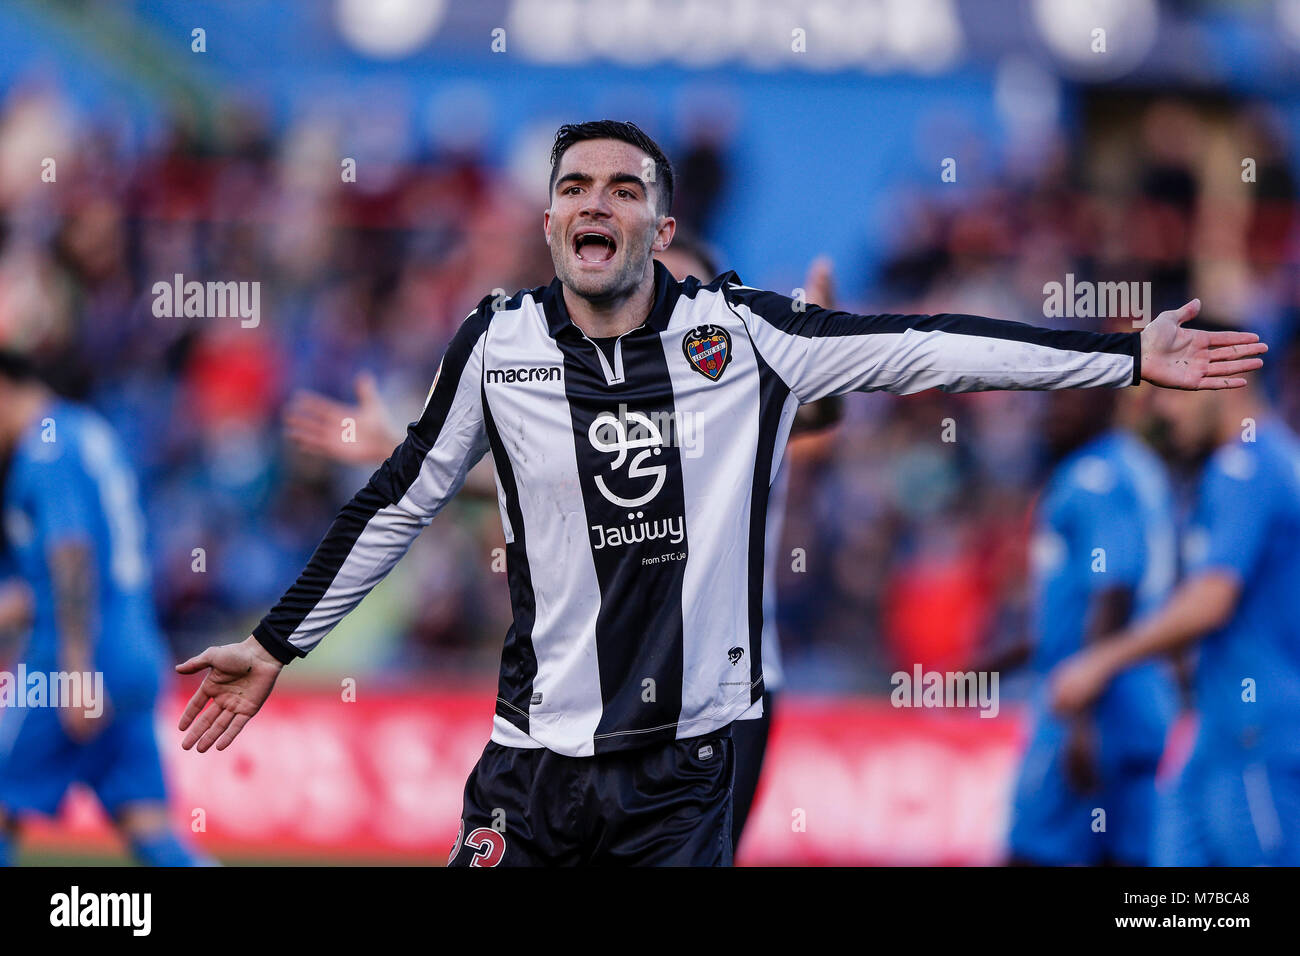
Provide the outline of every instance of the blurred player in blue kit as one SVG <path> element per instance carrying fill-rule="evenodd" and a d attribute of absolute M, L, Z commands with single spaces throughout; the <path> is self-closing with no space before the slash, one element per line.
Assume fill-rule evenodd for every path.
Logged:
<path fill-rule="evenodd" d="M 92 788 L 137 860 L 147 865 L 178 866 L 206 862 L 185 846 L 170 825 L 153 715 L 167 653 L 155 619 L 135 476 L 111 427 L 91 409 L 60 399 L 42 383 L 23 356 L 0 351 L 0 453 L 6 462 L 3 483 L 4 530 L 13 563 L 29 593 L 30 632 L 20 659 L 26 673 L 102 675 L 82 682 L 86 689 L 97 683 L 104 696 L 92 708 L 49 699 L 40 707 L 5 698 L 0 710 L 0 865 L 13 864 L 19 817 L 29 812 L 53 816 L 70 785 L 79 782 Z"/>
<path fill-rule="evenodd" d="M 1195 747 L 1174 788 L 1161 802 L 1155 831 L 1155 863 L 1162 865 L 1300 865 L 1300 442 L 1251 386 L 1205 400 L 1197 394 L 1158 394 L 1155 409 L 1168 423 L 1173 444 L 1200 469 L 1196 499 L 1183 546 L 1185 579 L 1165 604 L 1122 629 L 1115 638 L 1089 648 L 1060 664 L 1052 677 L 1054 706 L 1060 714 L 1075 714 L 1147 661 L 1176 649 L 1195 645 L 1199 652 L 1195 678 L 1195 698 L 1199 721 Z"/>
<path fill-rule="evenodd" d="M 1162 461 L 1130 430 L 1117 424 L 1117 404 L 1131 412 L 1131 398 L 1099 389 L 1050 394 L 1045 431 L 1055 465 L 1036 509 L 1032 547 L 1033 633 L 1032 668 L 1042 678 L 1063 659 L 1112 635 L 1135 616 L 1151 612 L 1166 598 L 1175 581 L 1177 550 L 1171 490 Z M 1046 682 L 1041 680 L 1033 701 L 1034 731 L 1016 784 L 1010 846 L 1013 863 L 1056 865 L 1109 863 L 1148 866 L 1155 795 L 1154 779 L 1177 703 L 1172 672 L 1164 661 L 1149 661 L 1124 673 L 1092 704 L 1063 717 L 1051 712 Z"/>

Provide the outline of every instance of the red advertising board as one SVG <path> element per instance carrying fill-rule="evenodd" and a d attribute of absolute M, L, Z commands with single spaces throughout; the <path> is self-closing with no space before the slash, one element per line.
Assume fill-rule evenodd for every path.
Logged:
<path fill-rule="evenodd" d="M 158 726 L 177 822 L 217 856 L 290 858 L 300 856 L 442 864 L 456 836 L 464 781 L 488 738 L 494 697 L 489 687 L 477 692 L 361 692 L 349 703 L 338 690 L 314 691 L 284 685 L 228 751 L 181 752 L 176 723 L 187 695 L 176 693 L 159 712 Z M 737 862 L 753 864 L 980 864 L 997 862 L 1003 850 L 1012 782 L 1023 735 L 1021 713 L 1005 709 L 993 720 L 968 712 L 899 710 L 877 700 L 786 697 L 781 700 L 758 800 Z M 57 821 L 36 826 L 29 835 L 38 849 L 107 846 L 113 840 L 92 797 L 79 791 L 69 796 Z"/>

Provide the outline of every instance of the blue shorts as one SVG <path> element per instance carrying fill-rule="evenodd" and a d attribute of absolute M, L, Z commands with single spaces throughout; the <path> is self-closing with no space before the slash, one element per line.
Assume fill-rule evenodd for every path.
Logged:
<path fill-rule="evenodd" d="M 1096 865 L 1105 862 L 1141 866 L 1150 865 L 1156 795 L 1154 782 L 1159 754 L 1144 759 L 1136 757 L 1098 767 L 1099 785 L 1092 793 L 1078 793 L 1067 780 L 1064 761 L 1065 732 L 1058 722 L 1039 720 L 1022 764 L 1015 789 L 1011 830 L 1009 840 L 1011 857 L 1026 862 L 1049 866 Z"/>
<path fill-rule="evenodd" d="M 1215 755 L 1197 750 L 1169 791 L 1160 795 L 1155 834 L 1155 864 L 1163 866 L 1300 866 L 1300 757 L 1251 759 L 1244 753 Z"/>
<path fill-rule="evenodd" d="M 151 708 L 114 713 L 101 731 L 87 743 L 76 743 L 65 734 L 55 708 L 0 708 L 0 807 L 13 814 L 32 812 L 53 816 L 70 785 L 77 781 L 90 787 L 108 812 L 112 815 L 125 805 L 138 802 L 165 802 L 166 795 Z"/>

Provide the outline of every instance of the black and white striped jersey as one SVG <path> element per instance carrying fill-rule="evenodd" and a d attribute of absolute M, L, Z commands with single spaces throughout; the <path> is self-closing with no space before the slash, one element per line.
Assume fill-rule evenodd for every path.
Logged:
<path fill-rule="evenodd" d="M 1057 331 L 968 315 L 862 315 L 826 310 L 742 285 L 733 272 L 704 285 L 693 277 L 679 283 L 656 261 L 654 305 L 646 323 L 618 337 L 610 358 L 568 318 L 560 282 L 481 302 L 451 340 L 422 413 L 403 442 L 340 513 L 297 581 L 253 633 L 282 662 L 305 654 L 380 581 L 461 485 L 468 470 L 490 450 L 496 470 L 514 623 L 505 637 L 492 739 L 501 744 L 582 756 L 706 733 L 762 711 L 764 558 L 770 490 L 798 404 L 854 389 L 909 393 L 934 387 L 955 391 L 1125 385 L 1139 381 L 1139 334 Z"/>

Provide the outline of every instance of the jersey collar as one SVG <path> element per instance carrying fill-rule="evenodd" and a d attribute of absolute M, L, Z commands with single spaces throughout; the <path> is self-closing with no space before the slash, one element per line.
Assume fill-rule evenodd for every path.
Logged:
<path fill-rule="evenodd" d="M 663 332 L 667 327 L 681 293 L 681 286 L 658 260 L 653 260 L 654 284 L 654 298 L 650 314 L 645 323 L 633 332 L 646 327 L 657 333 Z M 556 276 L 543 293 L 542 302 L 550 335 L 556 339 L 562 335 L 582 337 L 581 331 L 572 323 L 565 304 L 562 282 Z"/>

